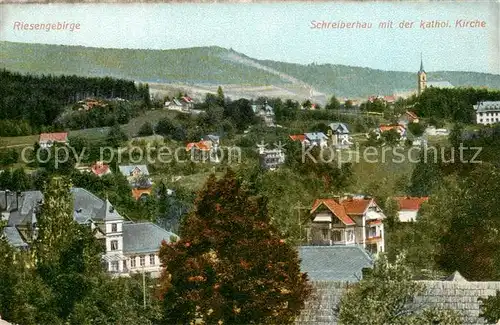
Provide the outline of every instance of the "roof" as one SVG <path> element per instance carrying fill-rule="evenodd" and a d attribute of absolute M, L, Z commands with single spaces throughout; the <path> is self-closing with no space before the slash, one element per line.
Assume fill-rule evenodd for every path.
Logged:
<path fill-rule="evenodd" d="M 12 227 L 5 227 L 3 230 L 3 235 L 11 246 L 18 248 L 27 248 L 28 244 L 23 240 L 19 232 L 16 227 L 10 226 Z"/>
<path fill-rule="evenodd" d="M 344 208 L 347 214 L 350 215 L 362 215 L 374 200 L 371 198 L 367 199 L 363 198 L 350 198 L 348 199 L 344 199 L 340 201 L 340 203 Z"/>
<path fill-rule="evenodd" d="M 478 298 L 484 298 L 496 295 L 496 290 L 500 290 L 500 282 L 484 282 L 450 281 L 447 280 L 443 281 L 417 281 L 426 287 L 424 293 L 417 296 L 412 304 L 416 307 L 420 309 L 432 307 L 455 310 L 463 315 L 463 325 L 471 325 L 488 324 L 485 320 L 479 317 L 480 309 L 480 302 Z M 315 290 L 316 294 L 307 301 L 301 315 L 296 319 L 295 324 L 308 325 L 334 325 L 338 324 L 335 314 L 335 309 L 347 287 L 346 283 L 342 283 L 338 281 L 313 281 L 312 284 Z"/>
<path fill-rule="evenodd" d="M 146 165 L 122 165 L 124 166 L 119 166 L 119 169 L 121 173 L 125 176 L 131 176 L 133 171 L 136 169 L 137 169 L 144 175 L 149 175 L 149 173 L 148 169 Z"/>
<path fill-rule="evenodd" d="M 159 249 L 163 240 L 169 243 L 172 236 L 178 238 L 178 236 L 150 222 L 143 223 L 123 223 L 123 252 L 129 254 L 155 252 Z"/>
<path fill-rule="evenodd" d="M 334 281 L 357 282 L 362 278 L 362 268 L 371 268 L 373 265 L 373 260 L 363 248 L 355 245 L 335 245 L 333 246 L 302 246 L 298 247 L 299 253 L 301 271 L 305 272 L 309 275 L 309 279 L 313 281 Z"/>
<path fill-rule="evenodd" d="M 213 134 L 209 134 L 204 137 L 203 138 L 202 140 L 206 139 L 207 140 L 214 142 L 216 142 L 220 140 L 220 136 L 218 135 Z"/>
<path fill-rule="evenodd" d="M 66 132 L 62 132 L 58 133 L 41 133 L 39 137 L 39 142 L 50 142 L 48 141 L 55 142 L 67 142 L 68 133 Z"/>
<path fill-rule="evenodd" d="M 110 172 L 110 170 L 109 165 L 105 164 L 101 162 L 97 162 L 91 166 L 91 172 L 98 176 L 104 175 Z"/>
<path fill-rule="evenodd" d="M 315 132 L 311 133 L 305 133 L 304 136 L 309 140 L 313 141 L 318 140 L 322 140 L 327 139 L 327 136 L 322 132 Z"/>
<path fill-rule="evenodd" d="M 291 135 L 289 136 L 292 141 L 298 141 L 303 142 L 305 139 L 305 135 L 301 134 L 297 135 Z"/>
<path fill-rule="evenodd" d="M 105 219 L 107 210 L 105 202 L 92 193 L 82 188 L 72 188 L 71 192 L 73 196 L 73 216 L 74 220 L 81 224 L 88 222 L 89 220 L 100 221 Z M 43 199 L 43 194 L 39 191 L 29 191 L 27 192 L 22 192 L 19 198 L 19 209 L 10 213 L 8 222 L 8 226 L 15 226 L 25 224 L 36 220 L 35 210 L 38 205 Z M 4 196 L 4 191 L 0 192 L 0 197 Z"/>
<path fill-rule="evenodd" d="M 473 105 L 474 109 L 478 112 L 479 112 L 500 111 L 500 101 L 481 101 L 483 102 L 479 102 L 475 105 Z"/>
<path fill-rule="evenodd" d="M 418 119 L 418 117 L 415 113 L 410 111 L 406 111 L 406 115 L 410 117 L 412 119 Z"/>
<path fill-rule="evenodd" d="M 343 205 L 339 204 L 335 199 L 316 199 L 311 210 L 311 214 L 315 212 L 319 207 L 323 205 L 343 222 L 344 224 L 349 225 L 354 225 L 355 223 L 347 214 L 345 209 Z"/>
<path fill-rule="evenodd" d="M 380 125 L 379 128 L 380 131 L 383 132 L 389 131 L 394 129 L 398 131 L 404 132 L 405 128 L 403 125 L 399 125 L 400 124 L 396 125 Z"/>
<path fill-rule="evenodd" d="M 339 133 L 342 134 L 348 134 L 349 132 L 349 130 L 346 124 L 345 123 L 337 122 L 332 122 L 334 123 L 330 123 L 329 126 L 333 132 Z"/>
<path fill-rule="evenodd" d="M 106 199 L 104 207 L 104 213 L 103 220 L 106 221 L 114 221 L 123 220 L 123 218 L 115 209 L 111 204 L 108 199 Z"/>
<path fill-rule="evenodd" d="M 389 102 L 387 103 L 392 103 L 396 101 L 396 97 L 393 95 L 391 96 L 385 96 L 383 97 L 384 101 Z"/>
<path fill-rule="evenodd" d="M 427 197 L 395 197 L 394 199 L 398 202 L 400 210 L 404 210 L 417 211 L 419 210 L 422 203 L 426 202 L 429 198 Z"/>
<path fill-rule="evenodd" d="M 212 146 L 210 141 L 202 141 L 204 140 L 197 142 L 188 143 L 186 147 L 186 151 L 188 151 L 192 149 L 192 148 L 196 148 L 202 151 L 208 151 L 210 150 Z"/>

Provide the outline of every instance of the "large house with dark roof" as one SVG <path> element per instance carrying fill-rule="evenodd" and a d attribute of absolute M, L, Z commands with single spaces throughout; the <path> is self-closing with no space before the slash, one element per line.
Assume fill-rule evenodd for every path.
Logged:
<path fill-rule="evenodd" d="M 73 196 L 73 219 L 80 224 L 89 226 L 98 240 L 102 242 L 104 249 L 102 258 L 107 271 L 119 275 L 128 275 L 135 272 L 147 272 L 154 276 L 158 276 L 161 269 L 158 253 L 162 240 L 168 242 L 178 239 L 176 235 L 150 222 L 136 223 L 124 219 L 108 200 L 103 200 L 82 188 L 72 188 L 71 192 Z M 0 207 L 2 211 L 2 218 L 8 221 L 2 234 L 11 245 L 19 249 L 27 249 L 36 237 L 37 231 L 37 216 L 40 206 L 43 202 L 43 194 L 39 191 L 20 192 L 16 193 L 0 191 Z"/>
<path fill-rule="evenodd" d="M 500 122 L 500 101 L 482 101 L 473 106 L 476 116 L 476 124 L 489 125 L 494 124 Z"/>
<path fill-rule="evenodd" d="M 308 232 L 307 239 L 310 244 L 323 246 L 344 245 L 358 245 L 362 247 L 372 254 L 377 254 L 385 251 L 385 240 L 384 227 L 383 223 L 385 216 L 382 211 L 373 198 L 367 197 L 361 197 L 348 196 L 341 198 L 334 198 L 316 199 L 311 210 L 311 223 L 307 230 Z"/>

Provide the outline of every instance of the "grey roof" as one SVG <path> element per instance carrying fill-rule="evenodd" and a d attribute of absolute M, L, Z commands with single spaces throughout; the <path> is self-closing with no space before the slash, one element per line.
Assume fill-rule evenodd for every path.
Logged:
<path fill-rule="evenodd" d="M 299 256 L 301 260 L 301 272 L 308 272 L 309 278 L 313 281 L 334 281 L 357 282 L 362 278 L 362 268 L 371 268 L 373 265 L 373 260 L 363 248 L 356 246 L 335 245 L 333 246 L 299 246 Z"/>
<path fill-rule="evenodd" d="M 304 135 L 307 139 L 311 141 L 315 141 L 327 139 L 327 136 L 322 132 L 315 132 L 313 133 L 305 133 Z"/>
<path fill-rule="evenodd" d="M 147 176 L 149 173 L 148 169 L 146 165 L 122 165 L 124 166 L 119 166 L 119 169 L 121 173 L 125 176 L 130 176 L 134 169 L 138 168 L 141 172 L 142 174 Z"/>
<path fill-rule="evenodd" d="M 415 307 L 420 308 L 434 307 L 444 309 L 451 309 L 459 312 L 463 317 L 463 325 L 469 325 L 488 324 L 485 320 L 479 317 L 480 307 L 479 297 L 488 297 L 496 294 L 496 290 L 500 290 L 500 282 L 478 282 L 456 281 L 417 281 L 425 285 L 426 288 L 423 294 L 417 296 L 413 303 Z M 308 325 L 336 325 L 337 322 L 334 310 L 347 287 L 346 283 L 331 281 L 317 281 L 312 283 L 316 293 L 306 302 L 305 307 L 301 314 L 296 320 L 295 324 Z"/>
<path fill-rule="evenodd" d="M 202 138 L 205 140 L 209 140 L 215 142 L 219 141 L 220 137 L 219 135 L 209 134 L 206 136 Z"/>
<path fill-rule="evenodd" d="M 106 199 L 104 207 L 104 215 L 103 220 L 106 221 L 112 221 L 123 220 L 123 218 L 115 209 L 111 204 L 108 199 Z"/>
<path fill-rule="evenodd" d="M 18 248 L 27 248 L 28 244 L 23 240 L 19 232 L 16 227 L 6 227 L 3 230 L 3 234 L 11 246 Z"/>
<path fill-rule="evenodd" d="M 169 244 L 171 236 L 178 237 L 177 235 L 162 228 L 157 225 L 150 222 L 144 223 L 123 223 L 123 252 L 129 254 L 154 252 L 158 250 L 163 240 L 165 240 Z"/>
<path fill-rule="evenodd" d="M 428 81 L 426 85 L 428 86 L 426 87 L 443 88 L 454 88 L 454 87 L 450 82 L 446 81 Z"/>
<path fill-rule="evenodd" d="M 349 132 L 349 130 L 346 124 L 345 123 L 337 122 L 332 122 L 334 123 L 330 123 L 329 126 L 334 133 L 344 134 L 348 134 Z"/>
<path fill-rule="evenodd" d="M 104 201 L 85 189 L 81 188 L 72 188 L 71 192 L 73 196 L 73 214 L 74 220 L 81 224 L 90 221 L 88 220 L 103 221 L 107 214 L 108 209 L 107 209 Z M 19 209 L 10 213 L 8 222 L 8 226 L 15 226 L 36 221 L 35 210 L 38 204 L 43 198 L 43 194 L 39 191 L 31 191 L 27 192 L 22 192 L 19 201 Z M 115 218 L 122 218 L 115 210 Z"/>
<path fill-rule="evenodd" d="M 474 109 L 478 112 L 485 112 L 496 111 L 500 111 L 500 101 L 482 101 L 484 102 L 479 102 L 475 105 L 473 105 Z"/>

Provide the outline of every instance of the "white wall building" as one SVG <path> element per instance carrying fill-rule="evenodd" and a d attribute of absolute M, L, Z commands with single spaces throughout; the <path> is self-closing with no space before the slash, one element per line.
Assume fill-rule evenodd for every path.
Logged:
<path fill-rule="evenodd" d="M 476 112 L 476 124 L 488 125 L 498 123 L 500 122 L 500 101 L 482 101 L 472 106 Z"/>

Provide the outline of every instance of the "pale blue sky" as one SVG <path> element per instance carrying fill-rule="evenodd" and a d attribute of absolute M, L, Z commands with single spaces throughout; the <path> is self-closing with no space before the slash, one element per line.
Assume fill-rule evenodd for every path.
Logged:
<path fill-rule="evenodd" d="M 236 50 L 251 57 L 307 64 L 313 62 L 352 65 L 386 70 L 415 71 L 419 68 L 420 52 L 423 52 L 426 71 L 446 70 L 487 72 L 500 74 L 500 8 L 499 2 L 486 2 L 464 3 L 451 2 L 413 3 L 403 2 L 297 3 L 228 4 L 60 4 L 38 5 L 2 5 L 0 40 L 20 42 L 78 45 L 97 47 L 168 49 L 215 45 Z M 60 21 L 80 23 L 81 28 L 79 32 L 59 31 L 20 31 L 13 28 L 15 21 L 30 23 L 56 23 Z M 319 21 L 361 21 L 374 23 L 371 30 L 340 30 L 330 29 L 316 30 L 310 28 L 312 20 Z M 395 24 L 402 20 L 415 21 L 417 26 L 412 29 L 378 29 L 378 22 L 391 19 Z M 486 29 L 462 29 L 454 27 L 456 19 L 477 19 L 486 21 Z M 423 30 L 418 27 L 421 19 L 428 20 L 449 20 L 453 27 Z"/>

